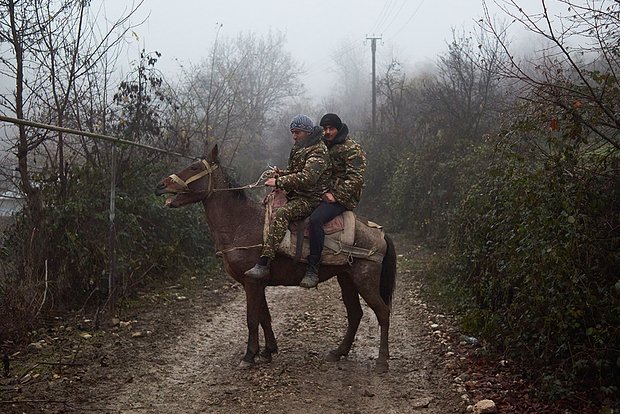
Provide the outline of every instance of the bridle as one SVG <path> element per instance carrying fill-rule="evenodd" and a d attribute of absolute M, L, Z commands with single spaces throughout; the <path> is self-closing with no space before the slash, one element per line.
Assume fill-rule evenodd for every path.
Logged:
<path fill-rule="evenodd" d="M 185 180 L 181 179 L 178 175 L 172 174 L 168 176 L 172 181 L 181 186 L 184 190 L 180 193 L 188 193 L 192 192 L 189 188 L 189 184 L 200 179 L 205 176 L 209 175 L 209 183 L 208 188 L 206 191 L 209 195 L 214 191 L 212 188 L 212 172 L 218 168 L 218 165 L 216 164 L 211 165 L 206 159 L 202 159 L 201 162 L 205 167 L 205 170 L 199 172 L 191 176 Z M 204 190 L 199 192 L 205 192 Z"/>
<path fill-rule="evenodd" d="M 182 187 L 183 191 L 179 193 L 185 194 L 190 193 L 202 193 L 206 192 L 208 196 L 217 191 L 228 191 L 248 189 L 258 187 L 265 179 L 268 174 L 271 173 L 272 169 L 267 170 L 263 172 L 255 183 L 238 187 L 216 188 L 212 188 L 212 173 L 218 168 L 218 164 L 211 164 L 205 159 L 201 159 L 200 162 L 204 165 L 205 169 L 191 176 L 185 180 L 181 179 L 178 175 L 172 174 L 168 176 L 171 180 Z M 189 184 L 202 178 L 208 175 L 209 177 L 208 190 L 196 191 L 189 190 Z"/>

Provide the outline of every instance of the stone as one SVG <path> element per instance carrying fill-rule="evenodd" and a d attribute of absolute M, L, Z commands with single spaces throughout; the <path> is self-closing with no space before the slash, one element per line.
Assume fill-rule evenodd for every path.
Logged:
<path fill-rule="evenodd" d="M 492 414 L 497 412 L 497 409 L 495 404 L 493 400 L 484 400 L 478 401 L 473 407 L 473 413 L 476 414 Z"/>

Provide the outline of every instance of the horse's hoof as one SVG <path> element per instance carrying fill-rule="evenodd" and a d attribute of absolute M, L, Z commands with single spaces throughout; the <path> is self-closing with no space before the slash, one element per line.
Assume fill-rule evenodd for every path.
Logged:
<path fill-rule="evenodd" d="M 246 360 L 241 360 L 237 367 L 240 369 L 248 369 L 252 368 L 255 364 L 250 362 L 244 361 Z"/>
<path fill-rule="evenodd" d="M 262 364 L 271 363 L 272 361 L 272 356 L 270 355 L 266 355 L 260 354 L 257 359 L 256 363 L 258 364 Z"/>
<path fill-rule="evenodd" d="M 385 361 L 378 361 L 376 364 L 375 368 L 375 372 L 380 374 L 387 373 L 389 369 L 389 366 L 387 362 Z"/>
<path fill-rule="evenodd" d="M 329 351 L 326 357 L 326 360 L 329 362 L 338 362 L 341 358 L 343 355 L 340 353 L 333 351 Z"/>

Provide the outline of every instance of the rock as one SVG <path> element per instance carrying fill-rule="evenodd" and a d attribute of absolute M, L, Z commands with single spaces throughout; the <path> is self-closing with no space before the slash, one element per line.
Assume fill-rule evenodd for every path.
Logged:
<path fill-rule="evenodd" d="M 432 397 L 423 397 L 425 398 L 420 398 L 415 400 L 411 402 L 411 408 L 417 409 L 420 408 L 427 408 L 433 399 Z"/>
<path fill-rule="evenodd" d="M 462 373 L 456 378 L 459 378 L 462 382 L 466 382 L 469 381 L 470 377 L 470 375 L 466 373 Z"/>
<path fill-rule="evenodd" d="M 82 332 L 78 335 L 84 339 L 88 339 L 92 338 L 92 335 L 86 332 Z"/>
<path fill-rule="evenodd" d="M 461 335 L 460 338 L 461 340 L 467 344 L 472 345 L 477 345 L 478 343 L 478 339 L 472 336 Z"/>
<path fill-rule="evenodd" d="M 375 394 L 371 391 L 367 389 L 365 389 L 362 394 L 363 396 L 368 397 L 374 397 Z"/>
<path fill-rule="evenodd" d="M 482 400 L 478 402 L 473 406 L 473 413 L 476 414 L 490 414 L 498 412 L 495 404 L 494 401 L 490 400 Z"/>

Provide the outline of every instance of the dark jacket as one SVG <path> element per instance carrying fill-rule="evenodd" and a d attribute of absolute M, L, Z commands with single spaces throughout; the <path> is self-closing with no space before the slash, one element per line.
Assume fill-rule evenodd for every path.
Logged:
<path fill-rule="evenodd" d="M 329 190 L 333 195 L 337 201 L 350 210 L 354 209 L 360 201 L 362 191 L 364 184 L 364 175 L 366 167 L 366 155 L 361 146 L 348 136 L 349 131 L 347 125 L 344 123 L 335 138 L 331 141 L 324 139 L 328 149 L 332 167 L 332 173 L 329 186 Z"/>
<path fill-rule="evenodd" d="M 323 194 L 327 191 L 331 174 L 331 164 L 327 148 L 321 139 L 322 137 L 322 128 L 318 127 L 314 127 L 313 132 L 310 136 L 301 141 L 295 143 L 290 153 L 287 169 L 276 179 L 276 187 L 285 190 L 290 198 L 300 196 L 316 201 L 320 201 Z"/>

